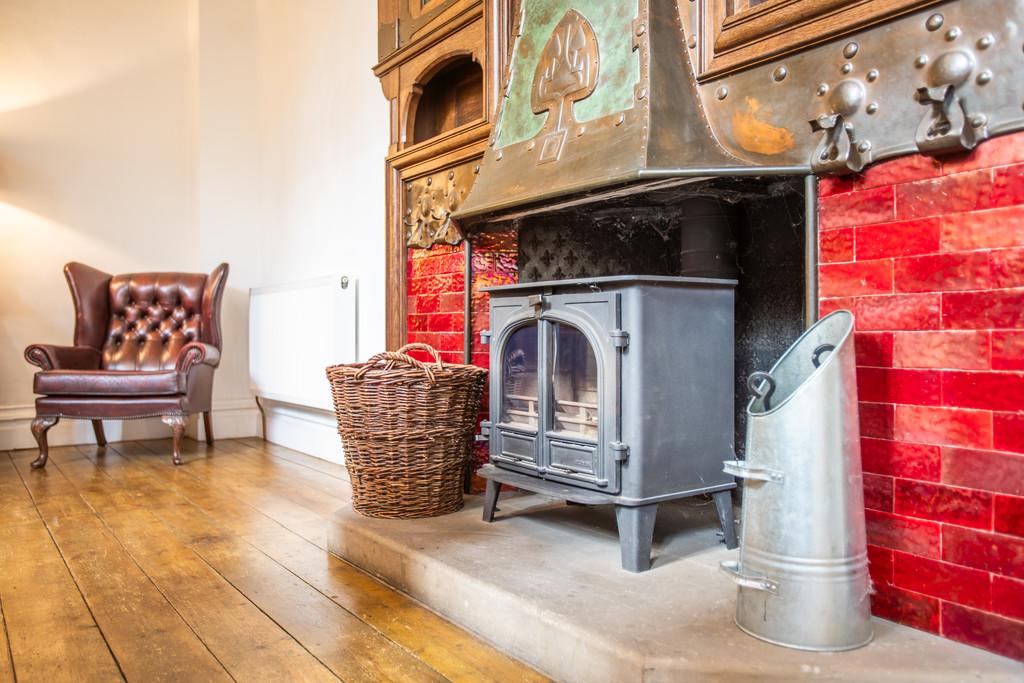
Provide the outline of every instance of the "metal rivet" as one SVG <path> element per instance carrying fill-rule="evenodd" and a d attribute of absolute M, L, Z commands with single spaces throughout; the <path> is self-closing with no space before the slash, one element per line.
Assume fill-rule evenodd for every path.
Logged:
<path fill-rule="evenodd" d="M 863 141 L 858 144 L 857 148 L 860 153 L 865 153 L 871 149 L 871 145 L 869 141 Z"/>
<path fill-rule="evenodd" d="M 961 34 L 961 29 L 958 27 L 952 27 L 946 32 L 945 37 L 946 40 L 951 42 L 956 40 Z"/>
<path fill-rule="evenodd" d="M 503 156 L 503 152 L 500 150 L 496 152 L 495 157 L 496 160 L 499 161 L 501 160 Z"/>
<path fill-rule="evenodd" d="M 826 83 L 821 83 L 818 87 L 816 92 L 818 96 L 824 96 L 829 91 L 829 87 Z"/>
<path fill-rule="evenodd" d="M 532 150 L 535 148 L 536 144 L 536 142 L 532 140 L 531 140 L 529 144 L 528 145 L 528 150 Z"/>
<path fill-rule="evenodd" d="M 935 13 L 928 17 L 925 24 L 928 31 L 936 31 L 943 25 L 944 19 L 943 15 L 939 13 Z"/>
<path fill-rule="evenodd" d="M 638 99 L 645 99 L 648 93 L 647 88 L 641 88 L 638 93 L 637 95 Z"/>
<path fill-rule="evenodd" d="M 866 75 L 867 80 L 870 82 L 874 82 L 878 78 L 879 74 L 878 70 L 872 68 Z"/>
<path fill-rule="evenodd" d="M 625 119 L 625 115 L 621 113 L 620 114 L 615 123 L 616 126 L 620 126 L 624 123 Z"/>
<path fill-rule="evenodd" d="M 980 85 L 985 85 L 989 83 L 992 79 L 992 72 L 987 69 L 980 72 L 976 78 L 976 82 Z"/>
<path fill-rule="evenodd" d="M 852 70 L 852 64 L 848 63 L 844 63 L 846 64 L 843 64 L 840 70 L 842 74 L 849 74 Z"/>
<path fill-rule="evenodd" d="M 854 42 L 850 42 L 845 45 L 843 50 L 843 54 L 846 59 L 851 59 L 858 53 L 859 47 L 858 43 Z"/>
<path fill-rule="evenodd" d="M 428 177 L 426 180 L 426 184 L 427 186 L 431 186 L 433 182 L 433 178 L 432 177 Z"/>
<path fill-rule="evenodd" d="M 971 122 L 972 127 L 977 128 L 984 126 L 987 122 L 987 118 L 984 114 L 979 114 L 972 117 Z"/>
<path fill-rule="evenodd" d="M 474 174 L 479 174 L 481 168 L 479 164 L 474 166 Z"/>
<path fill-rule="evenodd" d="M 577 129 L 576 133 L 576 137 L 580 137 L 584 135 L 586 129 L 585 126 L 581 126 Z"/>
<path fill-rule="evenodd" d="M 914 62 L 914 66 L 917 68 L 922 68 L 928 64 L 929 59 L 927 55 L 919 55 Z"/>
<path fill-rule="evenodd" d="M 784 66 L 779 66 L 773 71 L 772 75 L 773 81 L 780 82 L 786 78 L 788 74 L 788 69 Z"/>
<path fill-rule="evenodd" d="M 636 36 L 641 36 L 645 34 L 646 30 L 646 26 L 645 24 L 641 24 L 637 27 L 636 32 Z"/>
<path fill-rule="evenodd" d="M 727 97 L 729 93 L 729 89 L 725 86 L 720 86 L 716 92 L 716 96 L 718 100 L 723 100 Z"/>
<path fill-rule="evenodd" d="M 986 34 L 977 40 L 977 47 L 982 50 L 990 48 L 994 43 L 994 37 L 990 34 Z"/>
<path fill-rule="evenodd" d="M 688 45 L 691 49 L 695 48 L 697 44 L 697 40 L 695 35 L 691 35 L 688 40 Z"/>
<path fill-rule="evenodd" d="M 878 109 L 878 102 L 871 102 L 866 108 L 866 112 L 870 115 L 872 115 L 876 113 Z"/>

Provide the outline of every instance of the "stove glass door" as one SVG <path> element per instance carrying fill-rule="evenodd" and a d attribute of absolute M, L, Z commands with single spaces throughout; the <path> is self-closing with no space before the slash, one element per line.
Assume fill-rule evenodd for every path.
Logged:
<path fill-rule="evenodd" d="M 535 322 L 523 326 L 513 332 L 505 345 L 502 361 L 502 423 L 526 428 L 533 431 L 538 430 L 540 413 L 539 404 L 538 370 L 539 358 L 538 327 Z"/>
<path fill-rule="evenodd" d="M 563 323 L 553 322 L 552 348 L 553 431 L 564 438 L 581 439 L 597 443 L 599 420 L 598 367 L 595 353 L 585 335 L 577 328 Z"/>

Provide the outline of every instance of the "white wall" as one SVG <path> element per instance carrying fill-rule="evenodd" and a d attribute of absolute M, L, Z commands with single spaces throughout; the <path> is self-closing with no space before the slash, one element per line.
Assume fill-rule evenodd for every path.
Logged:
<path fill-rule="evenodd" d="M 72 306 L 59 267 L 68 260 L 79 260 L 112 272 L 158 269 L 208 270 L 224 259 L 232 266 L 224 307 L 225 353 L 214 387 L 215 427 L 219 437 L 254 434 L 258 423 L 248 385 L 246 293 L 250 287 L 343 272 L 360 280 L 359 344 L 362 357 L 384 347 L 383 155 L 387 144 L 387 108 L 374 75 L 376 3 L 337 0 L 149 0 L 145 3 L 116 1 L 0 0 L 0 270 L 0 448 L 28 446 L 32 369 L 20 354 L 32 342 L 69 343 L 73 324 Z M 337 438 L 329 415 L 284 407 L 267 414 L 270 439 L 336 459 Z M 89 440 L 88 424 L 76 432 L 63 424 L 51 432 L 54 443 Z M 161 425 L 127 423 L 130 437 L 165 434 Z M 108 434 L 120 435 L 112 422 Z"/>

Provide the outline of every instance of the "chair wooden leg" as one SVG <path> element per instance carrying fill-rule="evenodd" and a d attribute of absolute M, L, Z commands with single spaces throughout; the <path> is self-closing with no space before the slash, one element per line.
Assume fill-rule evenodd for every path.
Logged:
<path fill-rule="evenodd" d="M 104 429 L 102 420 L 92 420 L 92 424 L 94 431 L 97 445 L 102 448 L 107 445 L 107 441 L 105 437 Z"/>
<path fill-rule="evenodd" d="M 173 432 L 172 449 L 172 462 L 177 466 L 184 464 L 181 458 L 181 442 L 184 436 L 186 424 L 186 418 L 182 415 L 167 415 L 162 417 L 163 423 L 171 427 Z"/>
<path fill-rule="evenodd" d="M 42 468 L 46 465 L 48 458 L 48 452 L 47 431 L 59 422 L 59 418 L 55 417 L 36 417 L 31 424 L 31 431 L 38 444 L 39 450 L 39 455 L 31 464 L 32 469 Z"/>
<path fill-rule="evenodd" d="M 205 439 L 208 445 L 214 445 L 214 439 L 212 427 L 212 416 L 210 411 L 203 412 L 203 419 Z"/>

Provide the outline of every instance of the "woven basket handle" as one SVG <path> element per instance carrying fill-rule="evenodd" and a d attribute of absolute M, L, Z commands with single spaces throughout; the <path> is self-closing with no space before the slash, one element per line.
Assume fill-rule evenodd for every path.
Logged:
<path fill-rule="evenodd" d="M 423 370 L 430 385 L 436 385 L 436 378 L 430 366 L 404 353 L 409 350 L 423 350 L 429 352 L 436 361 L 436 369 L 443 369 L 443 363 L 438 352 L 432 347 L 426 344 L 418 343 L 405 345 L 395 352 L 384 352 L 374 355 L 353 377 L 358 380 L 362 378 L 379 363 L 384 362 L 384 369 L 388 370 L 394 367 L 397 362 Z"/>

